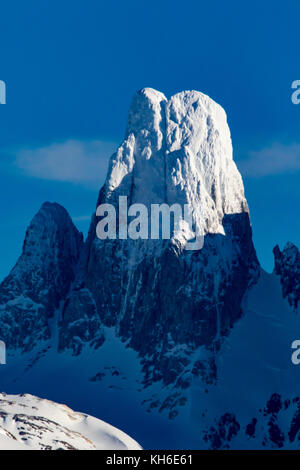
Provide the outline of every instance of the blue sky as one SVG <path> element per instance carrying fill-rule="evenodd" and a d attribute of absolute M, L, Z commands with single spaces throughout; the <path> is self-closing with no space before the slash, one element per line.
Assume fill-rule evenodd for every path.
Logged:
<path fill-rule="evenodd" d="M 291 83 L 300 78 L 299 51 L 299 30 L 300 4 L 296 1 L 274 2 L 199 1 L 157 0 L 145 1 L 59 0 L 12 0 L 1 5 L 0 43 L 1 55 L 0 78 L 7 84 L 7 105 L 0 105 L 0 145 L 1 211 L 0 278 L 7 274 L 20 253 L 26 228 L 31 218 L 45 200 L 57 201 L 66 207 L 81 230 L 87 231 L 89 216 L 94 210 L 98 188 L 104 180 L 108 155 L 123 138 L 130 101 L 135 91 L 146 86 L 158 89 L 168 96 L 185 89 L 196 89 L 209 95 L 226 109 L 232 134 L 235 158 L 242 172 L 251 213 L 256 248 L 262 265 L 269 271 L 273 268 L 272 248 L 277 242 L 282 246 L 288 239 L 299 245 L 300 107 L 291 103 Z M 76 165 L 70 164 L 72 154 L 76 156 Z"/>

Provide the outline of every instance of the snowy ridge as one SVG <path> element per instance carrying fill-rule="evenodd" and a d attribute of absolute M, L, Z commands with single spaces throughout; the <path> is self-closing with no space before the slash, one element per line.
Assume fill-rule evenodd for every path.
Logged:
<path fill-rule="evenodd" d="M 81 413 L 75 412 L 66 406 L 58 404 L 48 400 L 38 398 L 29 394 L 23 395 L 7 395 L 3 393 L 0 396 L 0 449 L 29 450 L 111 450 L 137 450 L 142 449 L 134 440 L 121 431 L 96 418 Z"/>

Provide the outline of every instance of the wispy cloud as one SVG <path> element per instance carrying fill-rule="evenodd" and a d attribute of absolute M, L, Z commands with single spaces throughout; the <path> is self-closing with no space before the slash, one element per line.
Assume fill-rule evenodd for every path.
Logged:
<path fill-rule="evenodd" d="M 72 217 L 72 220 L 75 222 L 81 222 L 90 221 L 91 219 L 91 213 L 90 215 L 76 216 Z"/>
<path fill-rule="evenodd" d="M 43 179 L 69 182 L 87 184 L 97 184 L 103 181 L 106 175 L 108 159 L 116 148 L 116 144 L 111 142 L 68 140 L 66 142 L 54 143 L 48 146 L 30 149 L 23 149 L 18 152 L 15 164 L 28 175 L 34 177 Z"/>
<path fill-rule="evenodd" d="M 274 174 L 293 173 L 300 170 L 300 144 L 283 145 L 275 142 L 272 146 L 264 148 L 258 151 L 249 152 L 249 156 L 247 159 L 238 161 L 238 166 L 243 175 L 253 177 L 260 177 Z"/>

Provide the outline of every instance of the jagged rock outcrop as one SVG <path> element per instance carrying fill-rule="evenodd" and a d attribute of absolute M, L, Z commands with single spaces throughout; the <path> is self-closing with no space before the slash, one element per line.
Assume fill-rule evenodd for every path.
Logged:
<path fill-rule="evenodd" d="M 65 298 L 75 278 L 77 264 L 83 245 L 82 236 L 73 224 L 66 210 L 60 204 L 45 202 L 32 221 L 27 230 L 22 253 L 15 266 L 0 287 L 0 338 L 6 342 L 7 349 L 21 348 L 27 350 L 31 349 L 42 340 L 49 339 L 51 332 L 49 323 Z"/>
<path fill-rule="evenodd" d="M 151 204 L 186 204 L 190 205 L 195 232 L 204 236 L 204 248 L 196 251 L 183 250 L 189 236 L 184 228 L 174 229 L 170 240 L 124 240 L 98 239 L 96 235 L 97 216 L 93 218 L 86 248 L 86 265 L 83 286 L 88 289 L 94 298 L 101 323 L 115 327 L 118 335 L 139 353 L 144 363 L 145 385 L 157 380 L 187 386 L 187 380 L 180 377 L 190 363 L 191 375 L 201 373 L 201 366 L 191 364 L 190 354 L 202 344 L 212 354 L 241 314 L 241 302 L 246 289 L 258 276 L 258 263 L 253 245 L 247 204 L 240 175 L 233 160 L 230 134 L 224 110 L 207 96 L 195 91 L 178 93 L 169 100 L 161 93 L 151 89 L 144 89 L 136 94 L 131 105 L 125 139 L 111 159 L 106 182 L 100 193 L 98 204 L 111 203 L 118 209 L 119 196 L 127 196 L 129 205 L 136 203 L 144 204 L 150 212 Z M 210 369 L 205 375 L 215 374 L 212 358 L 207 361 Z M 66 320 L 60 335 L 70 327 Z"/>
<path fill-rule="evenodd" d="M 71 349 L 74 355 L 79 355 L 84 344 L 89 343 L 91 347 L 100 347 L 104 341 L 104 335 L 102 325 L 97 310 L 95 302 L 89 290 L 84 288 L 77 289 L 75 286 L 71 293 L 70 297 L 66 301 L 62 313 L 62 318 L 59 339 L 59 351 L 62 351 L 66 349 Z"/>
<path fill-rule="evenodd" d="M 273 250 L 275 262 L 274 271 L 280 278 L 283 296 L 288 299 L 289 303 L 296 311 L 298 307 L 300 298 L 300 253 L 298 248 L 292 243 L 288 242 L 282 251 L 277 244 Z"/>
<path fill-rule="evenodd" d="M 213 450 L 227 449 L 239 447 L 236 443 L 237 440 L 244 441 L 247 447 L 257 449 L 298 449 L 300 441 L 300 400 L 297 395 L 292 398 L 283 398 L 279 393 L 273 393 L 262 408 L 256 410 L 255 417 L 252 418 L 246 426 L 241 426 L 236 415 L 231 413 L 227 413 L 215 419 L 213 424 L 209 428 L 204 431 L 204 442 Z"/>

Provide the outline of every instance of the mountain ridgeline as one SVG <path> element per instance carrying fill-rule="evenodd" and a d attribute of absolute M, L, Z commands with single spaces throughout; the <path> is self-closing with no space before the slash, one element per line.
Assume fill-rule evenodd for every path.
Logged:
<path fill-rule="evenodd" d="M 185 92 L 175 95 L 168 101 L 162 94 L 151 89 L 144 89 L 137 93 L 131 106 L 125 139 L 111 159 L 105 184 L 100 193 L 98 204 L 109 202 L 117 206 L 118 196 L 127 196 L 130 204 L 176 203 L 192 205 L 194 223 L 198 225 L 205 237 L 204 249 L 193 252 L 183 250 L 182 241 L 184 234 L 176 233 L 170 240 L 98 240 L 95 229 L 96 217 L 92 220 L 90 233 L 85 246 L 65 210 L 56 204 L 45 203 L 28 228 L 21 259 L 1 287 L 1 301 L 4 301 L 5 314 L 1 315 L 2 337 L 9 346 L 31 348 L 39 338 L 46 338 L 50 336 L 49 320 L 60 309 L 59 350 L 69 348 L 78 355 L 86 342 L 97 348 L 105 340 L 101 326 L 114 326 L 117 334 L 139 353 L 144 361 L 145 381 L 162 380 L 167 383 L 182 380 L 181 373 L 189 361 L 189 355 L 202 344 L 209 350 L 213 351 L 241 315 L 241 302 L 246 289 L 258 278 L 258 263 L 253 245 L 247 204 L 240 175 L 233 160 L 230 134 L 223 109 L 209 98 L 199 92 Z M 186 346 L 182 357 L 171 353 L 180 345 Z M 208 374 L 213 376 L 215 372 L 212 353 Z M 193 366 L 194 373 L 203 373 L 202 365 Z"/>
<path fill-rule="evenodd" d="M 202 250 L 185 251 L 186 234 L 183 229 L 173 231 L 170 240 L 99 239 L 96 235 L 97 216 L 92 216 L 89 234 L 85 242 L 64 208 L 55 203 L 45 203 L 32 221 L 27 231 L 22 253 L 16 265 L 0 287 L 0 336 L 12 356 L 18 352 L 29 353 L 55 339 L 55 347 L 58 357 L 64 354 L 81 357 L 91 350 L 101 350 L 106 345 L 108 332 L 136 353 L 141 365 L 141 390 L 158 384 L 160 391 L 169 390 L 164 400 L 150 398 L 148 408 L 168 409 L 168 419 L 176 417 L 189 400 L 189 392 L 196 383 L 205 390 L 218 386 L 222 366 L 218 359 L 231 337 L 231 333 L 245 315 L 251 315 L 245 306 L 249 293 L 261 280 L 261 270 L 253 244 L 249 213 L 241 177 L 233 160 L 231 138 L 224 110 L 206 95 L 195 91 L 180 92 L 167 100 L 164 94 L 146 87 L 135 95 L 131 106 L 124 140 L 110 160 L 106 181 L 99 194 L 97 205 L 107 203 L 117 207 L 120 196 L 127 196 L 129 204 L 140 203 L 150 208 L 151 204 L 188 204 L 191 208 L 194 227 L 205 237 Z M 280 280 L 282 299 L 286 299 L 294 312 L 298 309 L 300 280 L 299 250 L 289 243 L 282 253 L 276 246 L 274 276 Z M 221 448 L 223 440 L 206 430 L 203 440 L 208 446 Z M 232 418 L 227 421 L 226 425 L 239 429 Z"/>

